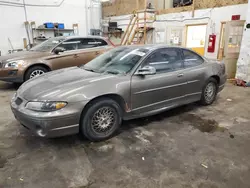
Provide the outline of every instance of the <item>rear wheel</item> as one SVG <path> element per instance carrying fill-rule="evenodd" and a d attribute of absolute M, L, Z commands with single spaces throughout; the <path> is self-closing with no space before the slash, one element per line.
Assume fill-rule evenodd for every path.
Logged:
<path fill-rule="evenodd" d="M 201 100 L 201 103 L 204 105 L 208 105 L 212 104 L 215 100 L 217 95 L 218 88 L 218 84 L 216 80 L 217 79 L 211 78 L 206 82 L 206 83 L 204 87 L 203 88 Z"/>
<path fill-rule="evenodd" d="M 49 71 L 47 70 L 49 69 L 44 68 L 46 67 L 39 66 L 36 66 L 29 68 L 26 73 L 25 76 L 25 81 L 26 81 L 37 76 L 39 76 Z"/>
<path fill-rule="evenodd" d="M 121 108 L 120 107 L 118 103 L 111 99 L 105 98 L 103 98 L 96 101 L 87 107 L 86 111 L 82 114 L 82 120 L 80 124 L 81 133 L 88 139 L 92 141 L 99 141 L 107 139 L 110 137 L 117 131 L 121 124 L 122 120 L 121 116 L 122 116 Z"/>

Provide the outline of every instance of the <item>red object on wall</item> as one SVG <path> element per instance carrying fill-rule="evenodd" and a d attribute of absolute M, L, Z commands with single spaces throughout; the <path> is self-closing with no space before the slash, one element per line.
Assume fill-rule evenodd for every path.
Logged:
<path fill-rule="evenodd" d="M 208 47 L 207 51 L 211 53 L 212 53 L 216 50 L 215 49 L 216 35 L 213 34 L 209 35 L 209 40 Z"/>
<path fill-rule="evenodd" d="M 240 15 L 232 15 L 232 19 L 230 20 L 240 20 Z"/>

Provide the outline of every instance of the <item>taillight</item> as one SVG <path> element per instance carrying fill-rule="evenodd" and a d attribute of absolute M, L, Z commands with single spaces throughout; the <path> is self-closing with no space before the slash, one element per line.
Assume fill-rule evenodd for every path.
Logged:
<path fill-rule="evenodd" d="M 225 64 L 222 60 L 220 63 L 219 61 L 219 66 L 220 64 L 222 74 L 225 74 Z"/>

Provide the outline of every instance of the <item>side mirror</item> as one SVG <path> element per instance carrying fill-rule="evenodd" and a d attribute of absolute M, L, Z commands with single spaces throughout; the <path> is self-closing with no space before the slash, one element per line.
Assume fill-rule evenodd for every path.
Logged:
<path fill-rule="evenodd" d="M 57 47 L 54 49 L 54 53 L 58 55 L 60 53 L 65 51 L 65 49 L 61 47 Z"/>
<path fill-rule="evenodd" d="M 134 74 L 137 75 L 152 75 L 156 74 L 156 69 L 154 67 L 150 66 L 146 66 L 144 67 L 143 67 L 137 70 L 138 71 Z"/>

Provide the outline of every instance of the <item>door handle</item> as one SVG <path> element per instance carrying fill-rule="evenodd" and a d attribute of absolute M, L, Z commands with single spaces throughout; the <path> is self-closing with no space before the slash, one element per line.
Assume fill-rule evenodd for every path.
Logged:
<path fill-rule="evenodd" d="M 76 54 L 72 57 L 77 58 L 80 56 Z"/>
<path fill-rule="evenodd" d="M 185 75 L 182 73 L 181 73 L 177 75 L 177 77 L 181 77 Z"/>

